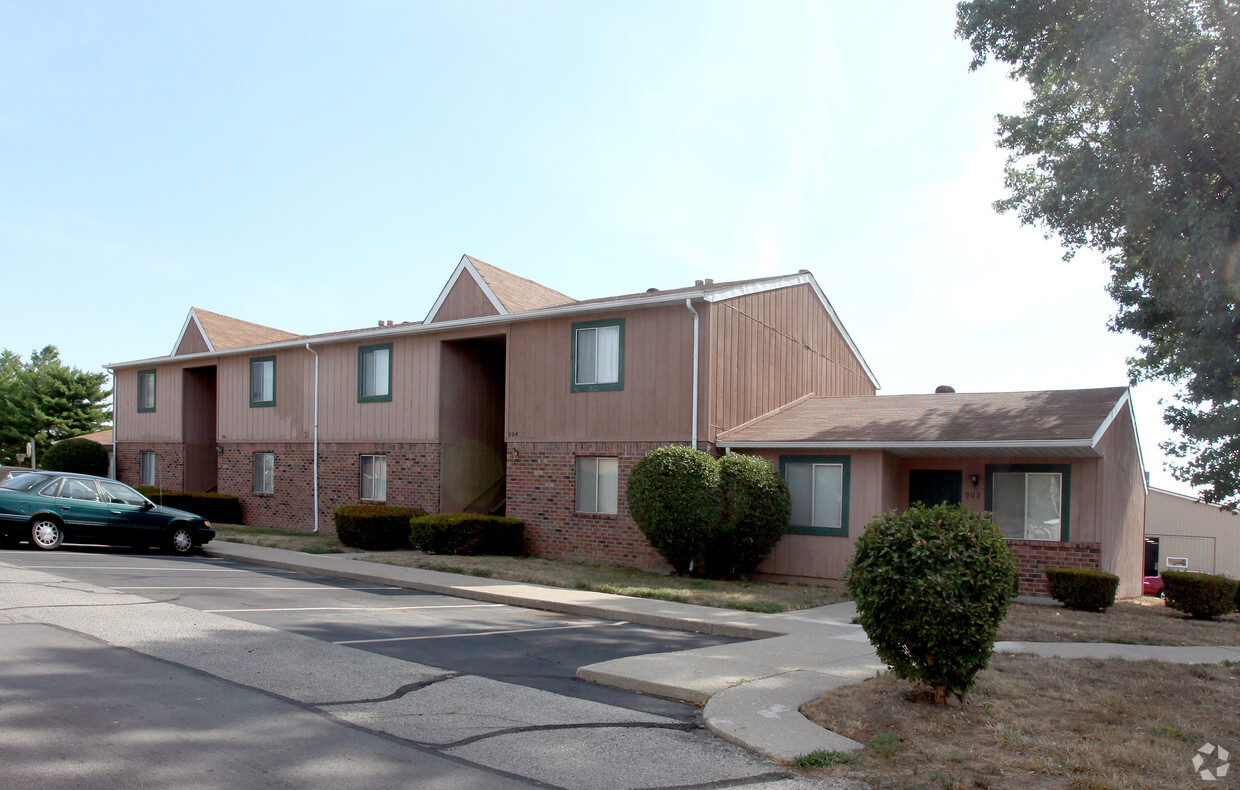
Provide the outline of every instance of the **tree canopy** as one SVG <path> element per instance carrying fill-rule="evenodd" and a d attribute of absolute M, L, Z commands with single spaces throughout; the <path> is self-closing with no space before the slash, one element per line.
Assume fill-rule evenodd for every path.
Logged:
<path fill-rule="evenodd" d="M 1162 446 L 1175 459 L 1174 476 L 1203 490 L 1205 499 L 1234 508 L 1240 501 L 1240 52 L 1240 2 L 1229 0 L 977 0 L 957 4 L 957 34 L 972 45 L 974 70 L 991 58 L 1010 66 L 1010 77 L 1027 82 L 1032 93 L 1021 114 L 998 116 L 998 145 L 1010 152 L 1005 169 L 1008 196 L 994 205 L 1062 240 L 1068 258 L 1086 246 L 1107 254 L 1112 276 L 1109 290 L 1119 307 L 1109 327 L 1136 335 L 1140 347 L 1128 364 L 1133 380 L 1162 379 L 1178 385 L 1178 399 L 1166 408 L 1165 420 L 1179 435 Z"/>
<path fill-rule="evenodd" d="M 112 392 L 104 388 L 107 378 L 105 373 L 91 373 L 63 364 L 56 346 L 49 346 L 31 354 L 29 362 L 23 362 L 21 356 L 6 349 L 0 355 L 0 463 L 16 463 L 16 454 L 25 452 L 25 444 L 33 438 L 40 453 L 53 442 L 100 430 L 111 420 L 111 409 L 107 402 Z"/>

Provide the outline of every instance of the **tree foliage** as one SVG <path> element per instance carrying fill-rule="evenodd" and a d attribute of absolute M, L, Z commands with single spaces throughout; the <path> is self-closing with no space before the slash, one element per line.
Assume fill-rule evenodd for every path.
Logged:
<path fill-rule="evenodd" d="M 718 464 L 713 457 L 699 450 L 679 445 L 668 445 L 651 450 L 634 465 L 628 476 L 627 493 L 630 514 L 651 545 L 682 575 L 690 572 L 701 558 L 708 534 L 718 521 L 720 510 L 720 488 Z"/>
<path fill-rule="evenodd" d="M 998 144 L 1010 152 L 1006 168 L 1007 197 L 995 203 L 998 210 L 1017 212 L 1023 223 L 1040 226 L 1063 242 L 1068 258 L 1085 246 L 1107 254 L 1113 278 L 1109 290 L 1119 306 L 1110 328 L 1134 333 L 1141 345 L 1129 364 L 1133 380 L 1162 379 L 1179 385 L 1178 401 L 1167 408 L 1164 419 L 1181 437 L 1165 444 L 1178 478 L 1204 490 L 1207 500 L 1234 507 L 1240 502 L 1240 4 L 1235 0 L 975 0 L 958 4 L 958 34 L 972 45 L 975 69 L 991 58 L 1011 66 L 1011 77 L 1027 82 L 1033 94 L 1019 115 L 999 115 Z"/>
<path fill-rule="evenodd" d="M 108 402 L 111 392 L 105 388 L 107 374 L 87 372 L 64 364 L 55 346 L 48 346 L 31 354 L 29 362 L 23 362 L 21 356 L 8 350 L 0 352 L 0 463 L 16 463 L 16 455 L 25 451 L 25 444 L 33 438 L 40 455 L 53 442 L 100 430 L 112 418 Z"/>
<path fill-rule="evenodd" d="M 73 438 L 60 441 L 48 448 L 38 459 L 40 467 L 47 470 L 71 472 L 99 476 L 107 476 L 109 469 L 109 458 L 107 450 L 100 443 L 84 438 Z"/>
<path fill-rule="evenodd" d="M 708 536 L 705 548 L 705 573 L 713 578 L 736 578 L 750 576 L 782 536 L 788 524 L 791 508 L 789 491 L 783 478 L 770 462 L 756 456 L 733 453 L 719 459 L 721 507 L 720 521 Z"/>

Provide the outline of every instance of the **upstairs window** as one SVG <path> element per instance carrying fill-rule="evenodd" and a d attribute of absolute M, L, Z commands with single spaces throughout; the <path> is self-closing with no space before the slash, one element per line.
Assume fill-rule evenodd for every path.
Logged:
<path fill-rule="evenodd" d="M 386 456 L 380 455 L 362 455 L 360 459 L 361 463 L 361 489 L 360 498 L 364 500 L 379 501 L 386 501 L 386 473 L 387 467 Z"/>
<path fill-rule="evenodd" d="M 985 507 L 1005 538 L 1019 540 L 1068 541 L 1070 465 L 1046 464 L 1028 464 L 1024 465 L 988 465 L 986 499 Z"/>
<path fill-rule="evenodd" d="M 622 390 L 624 374 L 624 319 L 573 323 L 572 328 L 572 367 L 573 371 L 572 392 L 589 391 Z"/>
<path fill-rule="evenodd" d="M 360 347 L 358 357 L 358 402 L 374 402 L 391 401 L 392 343 L 387 343 Z"/>
<path fill-rule="evenodd" d="M 137 371 L 137 412 L 154 412 L 156 408 L 156 371 L 152 369 Z"/>
<path fill-rule="evenodd" d="M 788 531 L 793 533 L 838 536 L 848 536 L 850 461 L 849 456 L 782 456 L 780 460 L 781 471 L 788 486 L 791 499 L 791 512 Z"/>
<path fill-rule="evenodd" d="M 250 362 L 250 403 L 251 407 L 275 406 L 275 356 L 252 358 Z"/>

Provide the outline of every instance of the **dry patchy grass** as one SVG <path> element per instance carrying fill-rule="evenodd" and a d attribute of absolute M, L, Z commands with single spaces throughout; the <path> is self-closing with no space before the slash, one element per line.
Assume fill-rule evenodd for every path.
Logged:
<path fill-rule="evenodd" d="M 616 565 L 525 557 L 434 555 L 410 552 L 366 557 L 371 561 L 539 584 L 759 612 L 779 612 L 813 607 L 848 600 L 847 592 L 841 587 L 801 584 L 785 584 L 756 581 L 721 581 L 669 576 L 652 571 Z"/>
<path fill-rule="evenodd" d="M 1240 614 L 1231 614 L 1212 621 L 1194 620 L 1180 612 L 1165 606 L 1161 599 L 1149 598 L 1119 601 L 1115 606 L 1102 613 L 1079 612 L 1056 605 L 1013 604 L 1000 630 L 999 639 L 1005 641 L 1046 642 L 1103 642 L 1144 645 L 1240 645 Z"/>
<path fill-rule="evenodd" d="M 342 543 L 333 535 L 254 527 L 239 525 L 213 523 L 217 538 L 225 541 L 318 554 L 327 553 L 350 553 L 358 551 Z"/>
<path fill-rule="evenodd" d="M 1046 659 L 1029 655 L 996 655 L 989 670 L 980 673 L 969 702 L 964 708 L 935 705 L 924 692 L 887 674 L 822 695 L 802 708 L 802 713 L 823 726 L 869 745 L 849 762 L 818 770 L 818 774 L 862 780 L 877 788 L 991 788 L 1097 790 L 1128 788 L 1154 790 L 1204 786 L 1191 770 L 1190 760 L 1203 742 L 1240 746 L 1240 687 L 1237 668 L 1220 665 L 1176 665 L 1152 661 Z"/>

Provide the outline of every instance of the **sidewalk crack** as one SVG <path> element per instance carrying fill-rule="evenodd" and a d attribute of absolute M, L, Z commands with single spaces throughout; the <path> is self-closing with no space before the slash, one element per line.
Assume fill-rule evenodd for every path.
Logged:
<path fill-rule="evenodd" d="M 327 707 L 386 702 L 402 698 L 410 693 L 420 690 L 447 680 L 463 676 L 459 673 L 445 673 L 426 680 L 404 685 L 387 695 L 382 697 L 338 701 L 312 702 L 308 704 L 318 707 Z"/>

